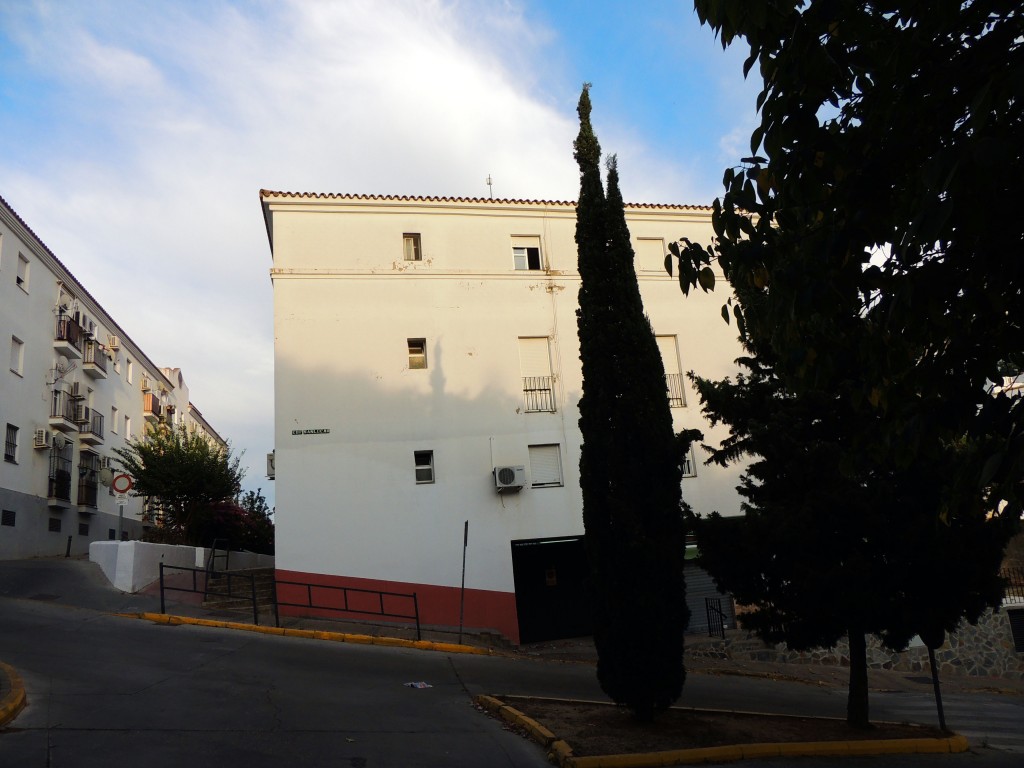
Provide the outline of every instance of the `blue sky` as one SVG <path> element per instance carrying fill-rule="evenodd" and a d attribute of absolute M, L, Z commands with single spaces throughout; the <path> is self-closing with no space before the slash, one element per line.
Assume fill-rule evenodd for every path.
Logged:
<path fill-rule="evenodd" d="M 582 82 L 592 82 L 593 120 L 603 150 L 618 154 L 623 193 L 628 201 L 709 204 L 720 193 L 722 171 L 747 153 L 759 83 L 742 79 L 743 50 L 723 51 L 709 29 L 700 27 L 690 3 L 653 0 L 635 3 L 573 0 L 276 0 L 270 1 L 4 0 L 0 13 L 0 193 L 157 364 L 182 368 L 196 405 L 245 455 L 246 487 L 273 489 L 263 476 L 265 453 L 273 447 L 273 341 L 269 251 L 258 202 L 258 190 L 487 196 L 486 177 L 493 177 L 495 197 L 574 200 L 578 182 L 571 146 L 577 128 L 575 108 Z"/>

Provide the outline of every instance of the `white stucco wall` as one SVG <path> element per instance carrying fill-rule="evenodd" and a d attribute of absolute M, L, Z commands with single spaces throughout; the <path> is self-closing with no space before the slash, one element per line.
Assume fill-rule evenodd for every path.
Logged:
<path fill-rule="evenodd" d="M 582 534 L 578 415 L 581 381 L 575 313 L 579 288 L 574 237 L 575 209 L 569 204 L 276 197 L 266 198 L 273 233 L 275 326 L 276 561 L 281 569 L 448 586 L 460 583 L 463 521 L 470 521 L 466 585 L 478 589 L 513 592 L 510 541 Z M 735 372 L 733 361 L 740 353 L 735 330 L 719 317 L 725 293 L 681 295 L 677 282 L 656 265 L 638 274 L 645 307 L 657 335 L 677 335 L 682 370 L 716 378 Z M 558 403 L 556 413 L 524 413 L 518 337 L 549 336 Z M 710 211 L 674 207 L 631 209 L 628 218 L 633 238 L 711 238 Z M 496 465 L 525 465 L 529 479 L 529 445 L 559 444 L 564 482 L 563 487 L 525 488 L 518 494 L 496 494 L 491 472 Z M 684 498 L 700 512 L 739 513 L 738 470 L 704 466 L 697 447 L 698 476 L 684 480 Z M 514 271 L 511 245 L 517 236 L 539 237 L 546 270 Z M 711 440 L 725 435 L 710 429 L 699 413 L 697 395 L 687 382 L 686 407 L 672 409 L 676 428 L 700 427 Z M 436 483 L 419 486 L 414 480 L 413 451 L 433 450 Z M 427 370 L 409 369 L 406 339 L 427 339 Z M 402 235 L 408 231 L 421 235 L 423 262 L 402 261 Z M 293 434 L 307 430 L 330 430 L 319 434 Z"/>
<path fill-rule="evenodd" d="M 101 541 L 92 543 L 89 548 L 90 561 L 97 563 L 112 585 L 121 591 L 133 593 L 143 589 L 159 579 L 160 564 L 190 568 L 205 568 L 210 554 L 210 549 L 176 545 L 159 544 L 137 541 L 119 542 Z M 231 570 L 274 566 L 274 557 L 246 552 L 231 552 L 228 564 Z M 224 561 L 220 559 L 216 563 L 217 570 L 223 570 Z"/>

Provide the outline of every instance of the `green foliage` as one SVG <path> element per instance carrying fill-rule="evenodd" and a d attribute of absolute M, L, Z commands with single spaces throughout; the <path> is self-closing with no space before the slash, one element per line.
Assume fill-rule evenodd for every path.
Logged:
<path fill-rule="evenodd" d="M 609 162 L 607 199 L 601 182 L 599 145 L 591 127 L 589 91 L 585 85 L 579 104 L 580 130 L 575 146 L 581 177 L 576 234 L 581 281 L 578 321 L 583 377 L 580 423 L 583 441 L 580 469 L 584 520 L 595 607 L 595 640 L 598 652 L 598 679 L 604 691 L 616 702 L 627 705 L 639 719 L 649 719 L 679 698 L 684 680 L 683 634 L 688 618 L 683 577 L 685 541 L 680 493 L 681 459 L 690 444 L 681 446 L 673 433 L 663 367 L 652 330 L 643 312 L 614 158 Z"/>
<path fill-rule="evenodd" d="M 715 245 L 683 241 L 672 248 L 683 289 L 709 288 L 701 273 L 716 259 L 745 309 L 735 315 L 749 353 L 748 374 L 730 383 L 700 384 L 706 407 L 734 430 L 718 457 L 725 462 L 747 451 L 757 457 L 743 482 L 748 518 L 733 533 L 747 560 L 742 566 L 727 563 L 725 524 L 711 519 L 705 527 L 707 565 L 762 610 L 751 619 L 764 634 L 796 644 L 824 644 L 836 633 L 874 632 L 895 648 L 916 632 L 933 642 L 964 618 L 973 621 L 1001 596 L 996 570 L 1007 539 L 1020 522 L 1024 468 L 1024 399 L 992 395 L 991 385 L 1024 348 L 1021 320 L 1024 230 L 1020 217 L 998 213 L 1019 208 L 1023 191 L 1010 169 L 1020 167 L 1024 124 L 1024 28 L 1019 4 L 992 0 L 965 3 L 910 0 L 890 3 L 696 0 L 697 15 L 716 30 L 725 46 L 741 38 L 751 47 L 745 70 L 758 66 L 765 85 L 757 100 L 762 119 L 751 138 L 751 157 L 724 173 L 725 196 L 714 204 Z M 851 668 L 851 721 L 867 721 L 867 703 L 854 700 Z"/>
<path fill-rule="evenodd" d="M 144 437 L 130 440 L 126 447 L 113 450 L 124 470 L 134 481 L 133 495 L 150 497 L 152 516 L 162 526 L 164 538 L 192 545 L 209 545 L 214 532 L 215 505 L 232 499 L 239 494 L 242 474 L 239 457 L 232 457 L 230 447 L 223 448 L 211 442 L 200 432 L 182 424 L 172 428 L 164 425 L 149 429 Z"/>

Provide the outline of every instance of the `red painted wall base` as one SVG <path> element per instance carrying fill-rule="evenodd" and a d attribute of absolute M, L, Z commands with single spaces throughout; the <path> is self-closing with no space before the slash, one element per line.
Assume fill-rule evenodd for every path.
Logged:
<path fill-rule="evenodd" d="M 460 602 L 460 588 L 311 573 L 276 569 L 277 581 L 291 581 L 336 587 L 398 593 L 416 593 L 421 625 L 431 625 L 455 628 L 459 626 Z M 519 630 L 514 593 L 472 589 L 466 588 L 463 624 L 467 630 L 489 630 L 499 632 L 515 644 L 519 644 Z M 348 592 L 349 609 L 377 611 L 380 605 L 379 596 Z M 278 589 L 279 600 L 286 602 L 303 603 L 307 602 L 306 588 L 280 583 Z M 313 602 L 318 605 L 341 607 L 343 598 L 340 591 L 313 588 Z M 389 613 L 412 614 L 412 600 L 404 598 L 384 596 L 384 610 Z M 337 618 L 343 616 L 358 620 L 409 623 L 401 619 L 385 617 L 379 618 L 364 614 L 350 613 L 346 614 L 330 611 L 321 614 Z M 281 607 L 282 615 L 315 615 L 316 611 Z"/>

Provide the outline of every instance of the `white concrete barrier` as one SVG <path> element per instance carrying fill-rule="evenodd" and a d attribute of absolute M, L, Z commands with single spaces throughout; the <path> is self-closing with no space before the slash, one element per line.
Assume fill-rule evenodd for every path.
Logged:
<path fill-rule="evenodd" d="M 210 554 L 210 549 L 177 545 L 159 544 L 137 541 L 97 541 L 90 544 L 89 555 L 91 561 L 97 563 L 114 587 L 125 592 L 138 592 L 159 579 L 159 565 L 205 568 Z M 232 570 L 262 567 L 274 567 L 274 557 L 247 552 L 231 552 L 226 565 Z M 214 566 L 218 570 L 225 570 L 225 560 L 219 556 Z"/>

